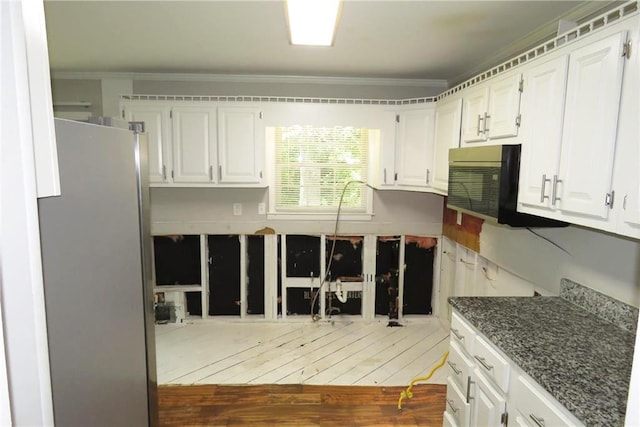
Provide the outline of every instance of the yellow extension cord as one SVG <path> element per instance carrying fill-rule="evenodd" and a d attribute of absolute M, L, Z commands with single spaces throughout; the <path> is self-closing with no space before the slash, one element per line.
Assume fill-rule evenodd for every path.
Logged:
<path fill-rule="evenodd" d="M 442 359 L 439 364 L 433 367 L 429 374 L 423 377 L 417 377 L 411 380 L 410 384 L 406 390 L 401 392 L 400 397 L 398 401 L 398 410 L 402 412 L 402 401 L 405 397 L 410 399 L 413 397 L 412 390 L 413 384 L 419 381 L 425 381 L 431 378 L 436 370 L 443 366 L 448 356 L 449 352 L 447 351 L 444 355 Z"/>

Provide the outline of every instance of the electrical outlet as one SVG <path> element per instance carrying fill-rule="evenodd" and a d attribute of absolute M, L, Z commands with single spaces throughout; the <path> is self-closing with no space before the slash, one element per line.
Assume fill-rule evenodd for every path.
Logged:
<path fill-rule="evenodd" d="M 265 215 L 266 213 L 266 204 L 263 202 L 259 203 L 258 204 L 258 214 L 261 215 Z"/>
<path fill-rule="evenodd" d="M 456 223 L 457 225 L 461 225 L 462 223 L 462 212 L 458 211 L 456 211 Z"/>
<path fill-rule="evenodd" d="M 242 204 L 240 203 L 234 203 L 233 206 L 233 214 L 234 216 L 238 216 L 242 215 Z"/>

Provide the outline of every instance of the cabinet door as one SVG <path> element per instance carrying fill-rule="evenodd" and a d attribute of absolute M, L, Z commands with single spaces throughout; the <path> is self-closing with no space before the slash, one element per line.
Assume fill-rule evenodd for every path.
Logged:
<path fill-rule="evenodd" d="M 640 133 L 640 107 L 638 101 L 638 95 L 640 91 L 640 56 L 632 54 L 631 58 L 625 65 L 618 126 L 615 158 L 614 163 L 614 180 L 615 196 L 614 207 L 620 214 L 618 220 L 617 233 L 640 239 L 640 145 L 637 140 Z M 637 46 L 640 41 L 637 29 L 631 37 L 632 46 Z"/>
<path fill-rule="evenodd" d="M 433 159 L 433 169 L 431 186 L 442 191 L 446 192 L 448 188 L 448 155 L 449 149 L 459 147 L 462 109 L 462 98 L 452 102 L 448 102 L 437 106 L 435 113 L 434 148 Z"/>
<path fill-rule="evenodd" d="M 636 137 L 629 140 L 633 146 L 629 153 L 629 158 L 622 159 L 626 164 L 623 170 L 624 181 L 623 192 L 615 196 L 622 199 L 618 201 L 622 204 L 622 225 L 619 231 L 622 234 L 640 239 L 640 148 Z M 636 123 L 636 132 L 637 130 L 637 121 Z"/>
<path fill-rule="evenodd" d="M 407 111 L 400 114 L 398 119 L 397 156 L 397 168 L 398 178 L 397 183 L 400 185 L 428 187 L 432 178 L 432 168 L 434 108 Z"/>
<path fill-rule="evenodd" d="M 471 420 L 470 425 L 475 426 L 500 426 L 504 424 L 504 415 L 506 411 L 506 400 L 483 376 L 476 368 L 472 379 L 474 383 L 474 390 L 472 394 L 473 398 L 473 402 L 471 412 Z"/>
<path fill-rule="evenodd" d="M 485 137 L 489 139 L 496 139 L 510 137 L 516 137 L 518 134 L 519 124 L 520 90 L 521 74 L 515 75 L 500 79 L 492 83 L 489 88 L 489 102 L 488 115 L 485 116 L 484 125 L 484 129 Z"/>
<path fill-rule="evenodd" d="M 215 183 L 215 174 L 213 170 L 216 160 L 216 108 L 185 107 L 173 107 L 172 112 L 173 136 L 173 180 L 177 183 Z"/>
<path fill-rule="evenodd" d="M 478 424 L 469 423 L 470 419 L 470 412 L 471 406 L 463 393 L 452 378 L 448 376 L 447 381 L 446 404 L 445 414 L 449 414 L 454 421 L 456 426 L 461 427 L 475 426 Z"/>
<path fill-rule="evenodd" d="M 484 85 L 468 92 L 467 94 L 463 95 L 463 108 L 462 119 L 461 144 L 484 141 L 486 137 L 484 133 L 484 121 L 488 108 L 488 103 L 489 91 L 488 87 Z"/>
<path fill-rule="evenodd" d="M 561 160 L 558 178 L 559 205 L 562 211 L 600 219 L 607 219 L 610 208 L 606 203 L 607 194 L 611 192 L 612 171 L 624 59 L 622 55 L 623 44 L 626 39 L 626 34 L 621 32 L 576 50 L 570 54 L 568 83 L 562 141 Z"/>
<path fill-rule="evenodd" d="M 264 157 L 264 138 L 262 122 L 259 109 L 252 107 L 226 107 L 218 109 L 218 135 L 219 183 L 261 183 L 263 179 Z"/>
<path fill-rule="evenodd" d="M 395 185 L 396 151 L 397 127 L 396 118 L 398 114 L 394 111 L 385 111 L 381 124 L 381 132 L 379 140 L 374 140 L 372 150 L 373 165 L 372 169 L 375 175 L 373 179 L 376 188 L 384 189 L 391 188 Z"/>
<path fill-rule="evenodd" d="M 160 104 L 152 105 L 145 105 L 127 104 L 124 108 L 125 116 L 128 121 L 133 121 L 144 122 L 144 127 L 145 131 L 148 135 L 148 156 L 149 178 L 150 183 L 166 183 L 170 181 L 169 175 L 172 167 L 171 155 L 169 106 Z"/>
<path fill-rule="evenodd" d="M 551 182 L 553 174 L 558 170 L 562 132 L 562 120 L 564 109 L 568 59 L 568 54 L 535 66 L 523 72 L 522 117 L 522 146 L 518 200 L 520 205 L 550 208 Z"/>

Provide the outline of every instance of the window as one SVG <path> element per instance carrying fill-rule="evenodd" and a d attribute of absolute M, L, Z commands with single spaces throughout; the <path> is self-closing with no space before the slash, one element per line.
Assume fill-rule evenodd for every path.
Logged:
<path fill-rule="evenodd" d="M 275 127 L 270 129 L 274 145 L 275 183 L 271 196 L 274 200 L 273 207 L 276 213 L 335 213 L 344 189 L 341 211 L 345 213 L 370 213 L 370 191 L 364 183 L 368 182 L 369 172 L 369 146 L 373 138 L 379 138 L 379 130 L 349 127 L 331 127 L 292 126 L 288 127 Z"/>

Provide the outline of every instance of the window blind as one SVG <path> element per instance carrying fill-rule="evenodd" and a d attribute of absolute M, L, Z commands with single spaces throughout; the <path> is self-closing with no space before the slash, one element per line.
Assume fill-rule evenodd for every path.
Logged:
<path fill-rule="evenodd" d="M 276 211 L 309 212 L 335 211 L 338 206 L 343 189 L 349 181 L 356 180 L 367 182 L 368 178 L 369 140 L 370 129 L 347 127 L 329 127 L 292 126 L 275 128 L 275 171 L 276 175 L 275 204 Z M 342 203 L 342 210 L 349 212 L 366 212 L 368 192 L 363 184 L 353 183 L 346 188 Z"/>

